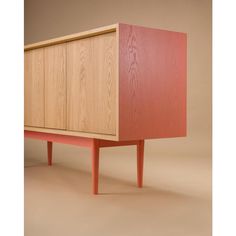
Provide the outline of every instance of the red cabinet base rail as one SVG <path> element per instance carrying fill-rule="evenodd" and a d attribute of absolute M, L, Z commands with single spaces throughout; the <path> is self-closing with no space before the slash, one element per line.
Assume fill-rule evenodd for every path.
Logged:
<path fill-rule="evenodd" d="M 142 188 L 143 182 L 143 174 L 144 152 L 144 140 L 122 141 L 110 141 L 98 139 L 81 137 L 55 134 L 46 133 L 40 132 L 28 131 L 24 131 L 25 138 L 29 138 L 43 140 L 47 141 L 48 165 L 51 166 L 52 164 L 52 160 L 53 142 L 76 145 L 84 147 L 87 147 L 91 149 L 92 163 L 92 190 L 93 194 L 98 194 L 98 189 L 99 167 L 99 149 L 107 147 L 119 146 L 136 145 L 137 147 L 137 186 Z"/>

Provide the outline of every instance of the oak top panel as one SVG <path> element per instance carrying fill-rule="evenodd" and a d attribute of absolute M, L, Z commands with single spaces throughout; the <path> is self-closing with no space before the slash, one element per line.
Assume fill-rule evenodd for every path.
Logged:
<path fill-rule="evenodd" d="M 57 44 L 71 41 L 88 37 L 90 37 L 102 34 L 111 32 L 115 32 L 117 30 L 119 23 L 111 25 L 102 27 L 101 27 L 94 29 L 77 33 L 64 36 L 56 38 L 43 41 L 31 44 L 25 45 L 24 48 L 25 51 L 29 50 L 43 47 Z"/>

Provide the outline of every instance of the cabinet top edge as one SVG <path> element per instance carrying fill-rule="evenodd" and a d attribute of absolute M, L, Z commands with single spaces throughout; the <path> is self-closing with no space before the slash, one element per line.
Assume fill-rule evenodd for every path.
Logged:
<path fill-rule="evenodd" d="M 53 45 L 67 42 L 80 39 L 94 36 L 106 33 L 113 32 L 117 31 L 119 24 L 120 23 L 118 23 L 107 26 L 105 26 L 89 30 L 77 33 L 64 36 L 51 39 L 42 41 L 36 43 L 30 44 L 24 46 L 24 51 L 30 50 L 43 47 L 49 46 Z"/>
<path fill-rule="evenodd" d="M 187 34 L 187 33 L 170 30 L 157 28 L 142 26 L 141 25 L 129 24 L 119 22 L 111 25 L 100 27 L 93 29 L 81 32 L 68 35 L 50 39 L 31 44 L 28 44 L 24 46 L 24 51 L 40 48 L 53 45 L 64 43 L 76 40 L 90 37 L 107 33 L 114 32 L 118 32 L 119 27 L 123 25 L 124 26 L 131 26 L 140 28 L 144 28 L 148 30 L 154 30 L 165 31 L 184 35 L 186 38 Z"/>

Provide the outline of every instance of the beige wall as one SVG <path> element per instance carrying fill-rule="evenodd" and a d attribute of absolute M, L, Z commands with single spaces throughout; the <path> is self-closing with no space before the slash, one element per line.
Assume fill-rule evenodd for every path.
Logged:
<path fill-rule="evenodd" d="M 39 0 L 25 0 L 25 44 L 31 43 L 81 31 L 118 22 L 134 24 L 177 31 L 186 32 L 188 37 L 188 133 L 186 138 L 179 138 L 147 141 L 145 153 L 145 185 L 181 193 L 209 198 L 211 194 L 211 0 L 121 0 L 117 1 L 107 0 Z M 134 148 L 130 147 L 103 149 L 101 155 L 101 166 L 100 171 L 102 175 L 127 181 L 135 182 L 136 170 Z M 90 171 L 90 159 L 88 150 L 60 144 L 55 144 L 54 158 L 58 165 L 63 165 L 80 170 Z M 39 141 L 25 140 L 25 160 L 46 161 L 46 143 Z"/>

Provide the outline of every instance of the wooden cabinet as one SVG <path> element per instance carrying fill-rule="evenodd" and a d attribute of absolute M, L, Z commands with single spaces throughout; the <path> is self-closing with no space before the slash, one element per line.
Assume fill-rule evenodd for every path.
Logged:
<path fill-rule="evenodd" d="M 52 147 L 54 142 L 83 146 L 91 149 L 92 159 L 92 171 L 93 193 L 98 194 L 99 153 L 99 149 L 114 146 L 135 145 L 137 149 L 137 187 L 143 187 L 144 139 L 179 137 L 186 136 L 186 93 L 187 59 L 187 43 L 186 34 L 182 33 L 148 28 L 124 24 L 116 24 L 110 26 L 45 41 L 25 46 L 25 137 L 43 140 L 47 140 L 48 156 L 48 165 L 52 165 Z"/>
<path fill-rule="evenodd" d="M 68 89 L 67 91 L 68 104 L 67 118 L 68 116 L 67 128 L 68 130 L 95 133 L 116 135 L 116 88 L 117 82 L 116 59 L 116 37 L 115 33 L 108 33 L 106 34 L 92 37 L 74 41 L 67 44 L 67 76 Z"/>
<path fill-rule="evenodd" d="M 60 129 L 66 129 L 66 120 L 67 118 L 66 113 L 67 89 L 66 66 L 66 44 L 60 44 L 49 47 L 45 47 L 44 52 L 45 71 L 44 73 L 45 85 L 44 90 L 45 88 L 45 128 Z"/>
<path fill-rule="evenodd" d="M 25 87 L 24 94 L 24 109 L 25 125 L 27 126 L 40 127 L 44 127 L 44 96 L 45 98 L 44 89 L 44 49 L 34 49 L 36 50 L 25 51 L 25 59 L 24 63 L 25 67 L 25 79 L 24 83 Z"/>
<path fill-rule="evenodd" d="M 25 130 L 65 135 L 96 138 L 118 141 L 131 140 L 140 140 L 154 138 L 163 138 L 185 136 L 186 132 L 186 34 L 174 32 L 124 24 L 113 25 L 55 39 L 45 41 L 25 46 Z"/>

